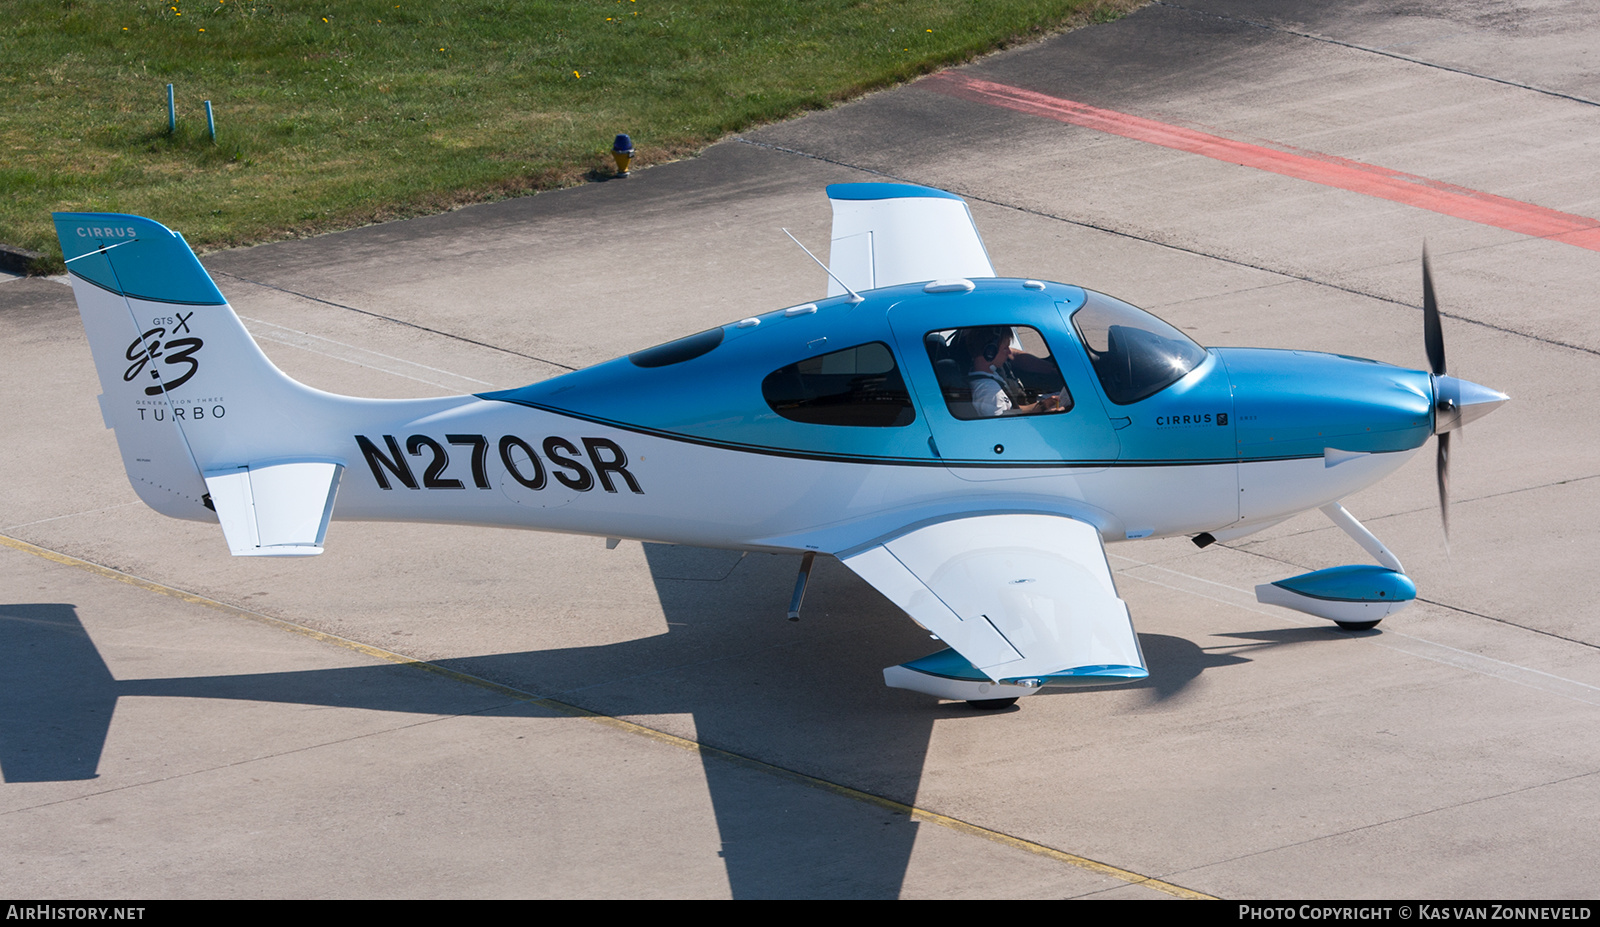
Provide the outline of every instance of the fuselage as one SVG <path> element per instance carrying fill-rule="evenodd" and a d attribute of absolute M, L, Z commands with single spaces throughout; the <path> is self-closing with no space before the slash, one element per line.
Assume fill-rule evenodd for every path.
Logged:
<path fill-rule="evenodd" d="M 943 293 L 912 284 L 782 309 L 515 390 L 446 399 L 329 408 L 328 447 L 301 449 L 346 463 L 334 517 L 490 524 L 711 546 L 840 552 L 918 522 L 984 512 L 1034 512 L 1074 516 L 1096 525 L 1106 540 L 1247 531 L 1342 497 L 1391 473 L 1431 435 L 1433 395 L 1428 374 L 1361 359 L 1293 351 L 1197 347 L 1148 314 L 1077 286 L 987 278 Z M 1040 389 L 1061 397 L 1065 410 L 1024 414 L 1021 396 L 1011 414 L 978 415 L 961 389 L 984 378 L 970 369 L 951 374 L 961 335 L 996 326 L 1014 332 L 1024 355 L 1049 359 Z"/>

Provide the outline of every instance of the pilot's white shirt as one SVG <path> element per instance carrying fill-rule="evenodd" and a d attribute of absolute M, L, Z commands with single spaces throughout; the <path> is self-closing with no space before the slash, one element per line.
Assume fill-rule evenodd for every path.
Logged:
<path fill-rule="evenodd" d="M 972 397 L 971 402 L 975 413 L 980 416 L 987 417 L 1002 415 L 1012 409 L 1013 405 L 1005 390 L 1002 378 L 991 372 L 973 372 L 968 375 L 971 381 Z"/>

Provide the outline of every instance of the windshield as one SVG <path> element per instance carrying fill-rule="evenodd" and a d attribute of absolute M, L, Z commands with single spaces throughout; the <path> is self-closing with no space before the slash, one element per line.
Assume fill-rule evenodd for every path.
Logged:
<path fill-rule="evenodd" d="M 1085 346 L 1092 365 L 1109 399 L 1116 404 L 1129 404 L 1151 396 L 1177 381 L 1201 363 L 1207 355 L 1206 350 L 1177 329 L 1146 311 L 1106 295 L 1086 290 L 1086 304 L 1071 316 L 1071 320 Z"/>

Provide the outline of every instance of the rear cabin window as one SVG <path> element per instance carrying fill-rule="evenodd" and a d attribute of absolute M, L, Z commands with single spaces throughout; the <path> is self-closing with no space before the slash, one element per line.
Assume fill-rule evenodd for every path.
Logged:
<path fill-rule="evenodd" d="M 640 351 L 629 355 L 630 362 L 641 368 L 655 368 L 681 363 L 706 354 L 721 344 L 724 338 L 724 329 L 719 327 Z"/>
<path fill-rule="evenodd" d="M 915 421 L 915 412 L 907 388 L 889 347 L 881 342 L 874 342 L 805 359 L 772 372 L 762 382 L 763 397 L 772 409 L 786 419 L 809 424 L 867 427 L 902 427 Z"/>

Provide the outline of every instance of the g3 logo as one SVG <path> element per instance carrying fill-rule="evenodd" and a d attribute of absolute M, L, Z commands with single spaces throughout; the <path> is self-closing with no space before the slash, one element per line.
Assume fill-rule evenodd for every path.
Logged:
<path fill-rule="evenodd" d="M 204 344 L 199 337 L 178 338 L 162 341 L 167 333 L 166 327 L 156 327 L 146 331 L 128 346 L 124 356 L 131 363 L 124 375 L 125 382 L 131 382 L 150 364 L 150 377 L 159 381 L 143 389 L 146 395 L 155 396 L 177 388 L 187 382 L 198 371 L 198 362 L 194 355 Z M 187 368 L 175 379 L 163 380 L 154 367 L 159 362 Z M 194 315 L 185 316 L 179 313 L 173 334 L 189 331 L 187 321 Z"/>

